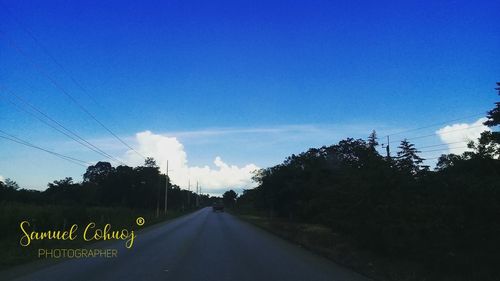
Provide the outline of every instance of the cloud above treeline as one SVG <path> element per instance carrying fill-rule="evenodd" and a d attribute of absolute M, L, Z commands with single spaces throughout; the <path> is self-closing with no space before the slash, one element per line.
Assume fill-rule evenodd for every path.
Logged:
<path fill-rule="evenodd" d="M 188 156 L 182 143 L 175 137 L 170 137 L 148 131 L 140 132 L 135 135 L 137 145 L 135 149 L 141 154 L 147 157 L 153 157 L 156 161 L 160 168 L 162 173 L 166 172 L 168 160 L 169 175 L 173 182 L 183 188 L 187 187 L 189 180 L 193 191 L 197 181 L 198 181 L 202 188 L 202 193 L 210 193 L 214 191 L 226 188 L 249 188 L 255 186 L 250 177 L 253 176 L 252 172 L 260 168 L 254 164 L 250 163 L 240 167 L 235 165 L 231 165 L 223 161 L 222 156 L 216 156 L 213 161 L 212 165 L 198 166 L 190 166 L 188 160 Z M 135 152 L 130 149 L 123 158 L 127 162 L 135 166 L 144 164 L 144 159 Z"/>
<path fill-rule="evenodd" d="M 449 153 L 460 154 L 466 151 L 471 150 L 465 147 L 468 141 L 475 141 L 479 138 L 481 133 L 485 131 L 490 131 L 490 128 L 482 124 L 488 119 L 486 118 L 481 118 L 476 121 L 472 123 L 459 123 L 445 126 L 436 131 L 436 133 L 442 141 L 448 145 Z"/>

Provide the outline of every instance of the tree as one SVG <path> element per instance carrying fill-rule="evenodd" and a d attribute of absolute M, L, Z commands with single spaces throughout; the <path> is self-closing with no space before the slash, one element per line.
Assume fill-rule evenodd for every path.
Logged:
<path fill-rule="evenodd" d="M 498 126 L 500 125 L 500 102 L 495 102 L 496 107 L 489 111 L 487 116 L 488 120 L 484 122 L 484 125 L 491 127 Z M 497 90 L 499 95 L 500 95 L 500 82 L 497 82 L 497 88 L 494 89 Z M 497 132 L 497 135 L 500 134 L 500 132 Z"/>
<path fill-rule="evenodd" d="M 18 195 L 20 189 L 17 183 L 8 178 L 3 181 L 0 180 L 0 203 L 4 200 L 11 200 L 17 196 L 15 195 Z"/>
<path fill-rule="evenodd" d="M 373 130 L 369 136 L 368 139 L 368 146 L 371 150 L 375 150 L 378 145 L 379 145 L 378 140 L 378 138 L 375 130 Z"/>
<path fill-rule="evenodd" d="M 486 131 L 482 133 L 478 141 L 478 144 L 470 143 L 468 147 L 475 149 L 476 153 L 481 157 L 486 157 L 491 158 L 500 157 L 500 131 Z M 485 125 L 491 128 L 495 127 L 500 125 L 500 101 L 495 103 L 496 106 L 491 110 L 487 112 L 487 116 L 488 120 L 483 123 Z M 500 82 L 497 82 L 497 88 L 495 88 L 500 96 Z"/>
<path fill-rule="evenodd" d="M 408 173 L 412 175 L 418 174 L 421 170 L 421 163 L 426 160 L 417 155 L 421 152 L 417 150 L 413 144 L 404 139 L 401 143 L 399 147 L 400 151 L 398 151 L 396 161 L 396 166 L 400 171 Z"/>
<path fill-rule="evenodd" d="M 100 161 L 94 165 L 88 166 L 87 170 L 83 176 L 83 180 L 84 182 L 88 182 L 97 183 L 103 180 L 109 176 L 113 170 L 113 168 L 109 162 L 102 162 Z"/>
<path fill-rule="evenodd" d="M 441 171 L 454 166 L 460 161 L 464 160 L 464 158 L 462 156 L 454 154 L 444 154 L 440 156 L 436 165 L 436 169 L 439 171 Z"/>
<path fill-rule="evenodd" d="M 67 177 L 61 180 L 56 180 L 48 184 L 48 187 L 45 192 L 45 195 L 47 195 L 50 202 L 55 204 L 68 203 L 73 203 L 80 202 L 82 198 L 79 193 L 79 189 L 80 185 L 73 182 L 73 180 L 71 177 Z"/>
<path fill-rule="evenodd" d="M 15 191 L 15 190 L 19 190 L 20 187 L 19 186 L 17 183 L 9 178 L 5 179 L 4 183 L 4 187 L 7 189 Z"/>
<path fill-rule="evenodd" d="M 158 166 L 154 158 L 150 157 L 148 157 L 145 159 L 144 166 L 147 167 L 154 168 L 158 168 Z"/>
<path fill-rule="evenodd" d="M 226 206 L 230 207 L 234 206 L 235 200 L 236 202 L 237 194 L 235 191 L 231 190 L 228 191 L 226 191 L 223 195 L 223 201 Z"/>
<path fill-rule="evenodd" d="M 67 177 L 61 180 L 55 180 L 53 183 L 49 183 L 48 186 L 50 188 L 57 188 L 74 185 L 72 177 Z"/>
<path fill-rule="evenodd" d="M 472 152 L 468 151 L 464 152 L 463 156 L 467 158 L 472 158 L 476 157 L 483 158 L 488 158 L 492 159 L 499 155 L 500 155 L 500 143 L 496 143 L 494 132 L 488 131 L 483 131 L 481 135 L 477 142 L 471 141 L 468 143 L 467 147 L 474 150 Z"/>

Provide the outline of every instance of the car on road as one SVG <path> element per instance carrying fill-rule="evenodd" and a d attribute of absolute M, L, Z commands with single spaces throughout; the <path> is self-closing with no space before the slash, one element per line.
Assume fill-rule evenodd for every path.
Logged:
<path fill-rule="evenodd" d="M 217 201 L 216 203 L 215 201 L 212 207 L 212 208 L 214 212 L 219 211 L 224 212 L 224 206 L 222 202 L 223 201 Z"/>

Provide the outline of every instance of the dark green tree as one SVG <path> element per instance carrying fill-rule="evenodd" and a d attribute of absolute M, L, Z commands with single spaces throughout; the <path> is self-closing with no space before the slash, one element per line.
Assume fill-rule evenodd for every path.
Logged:
<path fill-rule="evenodd" d="M 19 190 L 20 188 L 18 184 L 14 181 L 9 178 L 7 178 L 3 183 L 5 188 L 11 190 Z"/>
<path fill-rule="evenodd" d="M 67 177 L 61 180 L 56 180 L 52 183 L 49 183 L 48 186 L 50 188 L 59 188 L 67 186 L 70 186 L 74 184 L 73 181 L 72 177 Z"/>
<path fill-rule="evenodd" d="M 232 190 L 226 191 L 223 195 L 223 201 L 225 205 L 229 207 L 233 207 L 236 201 L 237 196 L 238 196 L 236 192 L 231 189 Z"/>
<path fill-rule="evenodd" d="M 0 181 L 0 202 L 4 201 L 5 200 L 11 200 L 16 197 L 19 193 L 20 188 L 18 184 L 14 181 L 8 178 L 3 181 Z"/>
<path fill-rule="evenodd" d="M 398 148 L 400 149 L 397 154 L 396 161 L 396 166 L 401 172 L 408 173 L 414 176 L 418 174 L 421 170 L 421 164 L 425 159 L 422 158 L 417 154 L 421 152 L 417 150 L 414 145 L 405 139 L 404 139 Z"/>
<path fill-rule="evenodd" d="M 490 131 L 486 131 L 482 133 L 477 143 L 469 143 L 469 147 L 474 149 L 477 155 L 481 157 L 485 157 L 490 158 L 500 157 L 500 131 L 494 129 L 500 125 L 500 102 L 495 102 L 495 107 L 491 110 L 487 112 L 487 116 L 488 120 L 483 123 L 494 130 Z M 500 82 L 497 82 L 497 88 L 495 88 L 500 96 Z"/>
<path fill-rule="evenodd" d="M 373 150 L 377 149 L 376 148 L 379 144 L 377 135 L 375 130 L 373 130 L 370 134 L 368 138 L 368 147 Z"/>
<path fill-rule="evenodd" d="M 114 170 L 112 166 L 109 162 L 102 162 L 100 161 L 94 165 L 89 166 L 83 176 L 83 180 L 84 182 L 97 183 L 107 178 L 113 171 Z"/>
<path fill-rule="evenodd" d="M 499 126 L 500 124 L 500 102 L 495 102 L 495 106 L 492 110 L 488 111 L 488 115 L 487 116 L 488 120 L 484 122 L 484 125 L 491 127 Z M 497 88 L 494 89 L 497 90 L 499 95 L 500 95 L 500 82 L 497 82 Z M 500 133 L 500 132 L 496 132 L 497 137 Z M 499 142 L 497 138 L 497 143 L 500 143 L 500 140 Z"/>
<path fill-rule="evenodd" d="M 81 189 L 79 184 L 74 183 L 72 177 L 67 177 L 61 180 L 56 180 L 48 184 L 48 188 L 46 189 L 45 193 L 48 198 L 49 202 L 56 204 L 68 204 L 79 203 L 82 199 L 80 195 Z"/>
<path fill-rule="evenodd" d="M 147 157 L 145 160 L 144 165 L 146 167 L 155 168 L 159 167 L 158 166 L 155 159 L 151 157 Z"/>
<path fill-rule="evenodd" d="M 464 159 L 464 157 L 460 155 L 452 154 L 442 154 L 438 159 L 438 161 L 436 165 L 436 170 L 440 171 L 455 166 L 459 161 L 463 161 Z"/>

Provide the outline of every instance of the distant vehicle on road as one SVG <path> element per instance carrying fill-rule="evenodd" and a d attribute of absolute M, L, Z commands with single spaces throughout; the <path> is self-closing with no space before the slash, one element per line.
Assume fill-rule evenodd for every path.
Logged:
<path fill-rule="evenodd" d="M 212 208 L 214 212 L 219 211 L 224 212 L 224 206 L 222 201 L 217 201 L 216 203 L 215 201 L 212 207 Z"/>

